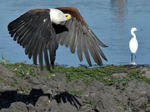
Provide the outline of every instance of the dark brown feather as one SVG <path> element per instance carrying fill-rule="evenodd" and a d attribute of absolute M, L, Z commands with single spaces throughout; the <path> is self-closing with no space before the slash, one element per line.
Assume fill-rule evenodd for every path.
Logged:
<path fill-rule="evenodd" d="M 49 69 L 50 71 L 50 67 L 48 54 L 46 47 L 44 50 L 44 55 L 45 63 L 48 71 Z"/>
<path fill-rule="evenodd" d="M 90 66 L 92 66 L 90 58 L 88 48 L 89 50 L 89 47 L 87 41 L 87 37 L 85 35 L 83 38 L 84 43 L 83 46 L 83 50 L 87 61 Z"/>
<path fill-rule="evenodd" d="M 77 51 L 80 62 L 81 61 L 83 60 L 82 56 L 82 52 L 84 52 L 86 59 L 89 65 L 91 66 L 91 62 L 89 54 L 89 51 L 94 60 L 98 65 L 102 65 L 103 63 L 101 59 L 101 57 L 105 60 L 107 61 L 107 59 L 101 49 L 100 46 L 104 47 L 108 47 L 106 45 L 102 43 L 92 31 L 84 20 L 83 18 L 77 9 L 72 7 L 63 7 L 59 8 L 56 8 L 62 11 L 64 13 L 68 13 L 72 15 L 72 19 L 67 21 L 66 21 L 65 25 L 68 29 L 68 31 L 62 32 L 59 34 L 57 34 L 59 41 L 59 42 L 61 45 L 65 45 L 66 47 L 70 47 L 70 50 L 73 54 L 75 51 L 77 45 Z"/>
<path fill-rule="evenodd" d="M 33 55 L 33 61 L 36 65 L 37 63 L 37 58 L 39 55 L 39 62 L 42 70 L 43 68 L 43 51 L 44 53 L 45 62 L 48 69 L 50 66 L 48 60 L 48 54 L 46 50 L 46 49 L 50 49 L 46 47 L 48 43 L 48 41 L 50 41 L 53 39 L 51 38 L 56 38 L 54 28 L 53 30 L 52 24 L 50 20 L 50 16 L 49 14 L 50 10 L 48 9 L 33 9 L 20 16 L 20 17 L 13 21 L 8 25 L 8 29 L 11 36 L 13 36 L 15 41 L 17 40 L 17 43 L 24 47 L 25 49 L 25 54 L 27 54 L 30 59 Z M 58 47 L 58 42 L 54 42 L 52 51 L 55 52 Z M 52 53 L 52 54 L 56 55 L 53 53 Z M 53 43 L 52 41 L 51 43 Z M 47 21 L 44 21 L 45 20 Z"/>

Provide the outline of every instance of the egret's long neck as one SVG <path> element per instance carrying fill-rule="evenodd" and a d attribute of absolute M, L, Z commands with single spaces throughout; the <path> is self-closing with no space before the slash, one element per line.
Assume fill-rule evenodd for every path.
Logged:
<path fill-rule="evenodd" d="M 135 38 L 136 38 L 136 36 L 134 32 L 135 31 L 131 31 L 131 35 Z"/>

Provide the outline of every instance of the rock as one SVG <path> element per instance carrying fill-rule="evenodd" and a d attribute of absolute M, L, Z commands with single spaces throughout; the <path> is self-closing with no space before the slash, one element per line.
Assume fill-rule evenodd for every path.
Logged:
<path fill-rule="evenodd" d="M 25 104 L 21 102 L 14 102 L 16 103 L 12 103 L 10 107 L 11 111 L 12 112 L 28 112 L 26 105 L 27 104 Z"/>
<path fill-rule="evenodd" d="M 145 112 L 150 112 L 150 107 L 147 107 L 145 110 Z"/>
<path fill-rule="evenodd" d="M 45 77 L 49 75 L 50 73 L 47 71 L 41 71 L 40 69 L 36 68 L 35 67 L 35 71 L 34 69 L 36 75 Z"/>
<path fill-rule="evenodd" d="M 66 103 L 61 104 L 59 108 L 60 108 L 60 111 L 58 112 L 77 112 L 77 108 L 76 110 L 75 106 L 72 105 L 68 102 Z"/>
<path fill-rule="evenodd" d="M 80 111 L 83 112 L 95 112 L 94 109 L 91 108 L 90 105 L 83 105 L 85 106 L 81 106 Z"/>
<path fill-rule="evenodd" d="M 28 81 L 30 83 L 34 85 L 36 85 L 40 84 L 40 82 L 37 78 L 30 75 L 26 75 L 26 77 L 24 79 Z"/>
<path fill-rule="evenodd" d="M 8 109 L 1 109 L 0 112 L 12 112 Z"/>
<path fill-rule="evenodd" d="M 35 106 L 35 110 L 39 112 L 48 112 L 49 111 L 51 106 L 50 107 L 50 102 L 48 97 L 46 96 L 43 96 L 39 97 L 38 101 L 37 101 Z"/>
<path fill-rule="evenodd" d="M 127 76 L 127 73 L 115 73 L 111 75 L 114 77 L 117 78 L 123 78 Z"/>
<path fill-rule="evenodd" d="M 85 85 L 81 80 L 73 80 L 67 84 L 67 88 L 66 89 L 70 91 L 83 91 L 86 86 Z"/>
<path fill-rule="evenodd" d="M 120 104 L 124 106 L 128 105 L 129 101 L 129 97 L 128 99 L 127 94 L 119 90 L 113 90 L 112 88 L 112 93 L 111 93 L 116 101 Z"/>
<path fill-rule="evenodd" d="M 141 69 L 142 75 L 142 76 L 146 76 L 145 77 L 150 79 L 150 68 L 149 67 L 145 67 Z"/>
<path fill-rule="evenodd" d="M 17 90 L 17 88 L 9 85 L 4 85 L 2 88 L 3 91 L 13 91 Z"/>
<path fill-rule="evenodd" d="M 44 94 L 48 94 L 53 95 L 52 89 L 51 89 L 46 85 L 42 85 L 41 88 Z"/>
<path fill-rule="evenodd" d="M 60 110 L 58 105 L 56 101 L 57 100 L 52 100 L 50 103 L 50 112 L 59 112 L 59 110 Z"/>
<path fill-rule="evenodd" d="M 5 76 L 13 77 L 14 75 L 14 73 L 9 71 L 7 71 L 9 70 L 1 65 L 0 66 L 0 77 Z"/>
<path fill-rule="evenodd" d="M 124 110 L 122 106 L 119 106 L 122 104 L 118 105 L 118 101 L 113 98 L 113 95 L 106 93 L 101 93 L 103 94 L 98 94 L 100 95 L 96 98 L 99 99 L 96 103 L 96 108 L 94 108 L 98 110 L 98 112 L 124 112 Z"/>
<path fill-rule="evenodd" d="M 65 74 L 57 73 L 56 72 L 55 76 L 52 77 L 53 80 L 59 82 L 66 82 L 66 75 Z"/>
<path fill-rule="evenodd" d="M 82 100 L 84 101 L 85 100 L 89 100 L 94 99 L 91 101 L 97 102 L 95 101 L 99 99 L 96 98 L 99 93 L 100 95 L 100 93 L 97 88 L 93 87 L 94 86 L 90 86 L 88 87 L 83 91 L 85 91 L 82 96 Z"/>
<path fill-rule="evenodd" d="M 131 81 L 127 84 L 127 85 L 126 89 L 124 90 L 126 90 L 129 97 L 132 101 L 139 99 L 141 97 L 146 97 L 146 91 L 149 91 L 150 87 L 146 82 L 139 82 L 139 81 L 135 79 Z"/>
<path fill-rule="evenodd" d="M 48 84 L 49 87 L 52 88 L 53 88 L 53 93 L 56 94 L 62 92 L 64 92 L 66 90 L 67 86 L 66 79 L 66 75 L 64 74 L 57 73 L 57 75 L 56 73 L 54 77 L 53 75 L 53 77 L 49 79 Z"/>
<path fill-rule="evenodd" d="M 141 81 L 141 82 L 135 79 L 135 80 L 130 81 L 127 85 L 126 89 L 127 93 L 128 96 L 131 101 L 130 101 L 132 105 L 132 107 L 131 107 L 133 111 L 140 111 L 142 112 L 145 108 L 146 103 L 149 101 L 150 86 L 145 82 Z"/>
<path fill-rule="evenodd" d="M 92 83 L 91 81 L 90 86 L 92 86 L 98 90 L 104 90 L 105 89 L 105 85 L 102 83 L 96 80 L 92 81 Z"/>
<path fill-rule="evenodd" d="M 146 95 L 149 100 L 150 98 L 150 90 L 149 88 L 146 92 Z"/>
<path fill-rule="evenodd" d="M 27 105 L 27 108 L 28 112 L 38 112 L 34 109 L 36 108 L 31 104 Z"/>
<path fill-rule="evenodd" d="M 148 99 L 143 97 L 140 97 L 140 98 L 134 101 L 132 101 L 132 105 L 135 106 L 142 107 L 140 108 L 145 108 L 145 105 L 147 101 L 148 103 Z"/>

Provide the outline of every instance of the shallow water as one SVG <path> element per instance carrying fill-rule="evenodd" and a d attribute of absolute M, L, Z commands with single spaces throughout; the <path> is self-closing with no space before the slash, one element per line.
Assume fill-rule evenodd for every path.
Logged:
<path fill-rule="evenodd" d="M 8 23 L 20 16 L 22 14 L 31 9 L 38 8 L 51 8 L 68 6 L 72 6 L 78 8 L 83 17 L 93 31 L 99 38 L 103 42 L 110 47 L 102 48 L 102 49 L 108 59 L 109 62 L 103 61 L 105 65 L 111 64 L 118 65 L 130 64 L 130 53 L 128 45 L 130 40 L 132 36 L 130 34 L 130 29 L 134 26 L 143 29 L 143 31 L 136 32 L 137 38 L 139 43 L 139 47 L 137 53 L 137 64 L 150 64 L 150 43 L 149 45 L 150 39 L 149 35 L 150 33 L 150 0 L 96 0 L 88 0 L 84 1 L 78 0 L 73 1 L 67 0 L 64 1 L 60 0 L 50 1 L 52 0 L 46 0 L 42 1 L 38 0 L 31 0 L 33 1 L 23 0 L 20 1 L 16 0 L 10 0 L 8 1 L 4 0 L 0 0 L 0 57 L 0 61 L 2 56 L 6 58 L 6 59 L 11 61 L 11 63 L 25 62 L 31 64 L 32 64 L 32 60 L 29 60 L 27 56 L 24 53 L 24 49 L 15 42 L 10 37 L 8 33 L 7 28 Z M 77 53 L 71 54 L 70 49 L 60 45 L 57 51 L 56 63 L 61 64 L 59 65 L 78 66 L 81 64 L 88 65 L 85 59 L 85 57 L 81 63 L 78 59 Z M 95 63 L 92 59 L 92 63 L 95 64 Z"/>

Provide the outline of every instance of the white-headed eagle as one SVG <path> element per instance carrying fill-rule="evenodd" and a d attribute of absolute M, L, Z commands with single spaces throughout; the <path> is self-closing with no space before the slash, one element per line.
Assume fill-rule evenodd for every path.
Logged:
<path fill-rule="evenodd" d="M 39 63 L 42 71 L 43 69 L 43 58 L 44 56 L 45 63 L 48 70 L 50 70 L 50 62 L 53 69 L 54 69 L 54 63 L 56 56 L 56 51 L 58 48 L 58 44 L 65 45 L 66 47 L 70 47 L 70 52 L 74 53 L 77 46 L 77 53 L 80 61 L 84 60 L 82 59 L 83 52 L 89 65 L 92 66 L 90 57 L 89 53 L 90 53 L 94 60 L 98 65 L 102 65 L 103 63 L 101 59 L 101 57 L 107 61 L 107 59 L 101 49 L 100 46 L 104 47 L 108 47 L 102 43 L 92 31 L 84 20 L 83 18 L 77 9 L 73 7 L 59 7 L 61 8 L 49 9 L 34 9 L 30 10 L 16 19 L 10 23 L 9 23 L 8 27 L 9 33 L 14 40 L 24 48 L 25 48 L 25 52 L 26 56 L 28 54 L 29 59 L 33 58 L 33 63 L 37 65 L 37 57 L 39 57 Z"/>

